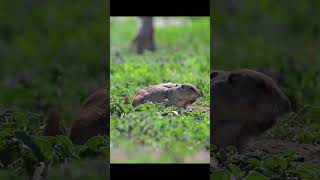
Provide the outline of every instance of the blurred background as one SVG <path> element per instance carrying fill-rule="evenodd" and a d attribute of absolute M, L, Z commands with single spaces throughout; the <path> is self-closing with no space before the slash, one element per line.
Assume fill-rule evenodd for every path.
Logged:
<path fill-rule="evenodd" d="M 320 24 L 318 7 L 320 7 L 319 1 L 282 1 L 264 0 L 260 1 L 240 0 L 216 0 L 211 12 L 214 20 L 213 38 L 214 42 L 213 56 L 215 60 L 212 67 L 214 69 L 223 69 L 228 70 L 238 68 L 250 68 L 263 71 L 272 76 L 279 82 L 294 101 L 294 109 L 307 103 L 320 105 L 319 65 L 320 61 Z"/>
<path fill-rule="evenodd" d="M 100 1 L 92 1 L 90 4 L 85 1 L 79 1 L 76 5 L 72 2 L 57 1 L 52 2 L 32 0 L 24 2 L 12 1 L 1 1 L 0 48 L 1 63 L 0 70 L 0 101 L 2 106 L 7 107 L 16 107 L 37 112 L 43 112 L 50 106 L 58 105 L 63 107 L 65 111 L 65 117 L 68 122 L 79 107 L 83 99 L 92 91 L 106 84 L 108 52 L 107 45 L 107 33 L 105 19 L 102 25 Z"/>
<path fill-rule="evenodd" d="M 50 1 L 34 0 L 22 1 L 12 0 L 0 2 L 0 123 L 0 179 L 36 179 L 46 174 L 41 163 L 46 162 L 46 166 L 52 167 L 61 163 L 81 159 L 103 157 L 105 161 L 100 167 L 105 169 L 104 178 L 106 174 L 106 163 L 109 157 L 109 145 L 96 139 L 94 144 L 100 147 L 104 146 L 104 151 L 99 151 L 96 146 L 88 146 L 78 147 L 73 145 L 67 137 L 70 124 L 84 99 L 93 91 L 106 85 L 107 83 L 109 51 L 109 29 L 106 8 L 106 1 L 95 0 L 91 1 Z M 61 128 L 66 130 L 64 136 L 57 138 L 41 136 L 41 127 L 46 119 L 45 114 L 49 107 L 56 107 L 62 109 L 62 115 Z M 69 172 L 67 178 L 71 179 L 81 175 L 80 170 L 87 173 L 86 177 L 96 177 L 93 170 L 90 174 L 82 168 L 75 168 L 76 172 Z M 53 179 L 59 178 L 65 179 L 65 173 L 54 173 Z"/>

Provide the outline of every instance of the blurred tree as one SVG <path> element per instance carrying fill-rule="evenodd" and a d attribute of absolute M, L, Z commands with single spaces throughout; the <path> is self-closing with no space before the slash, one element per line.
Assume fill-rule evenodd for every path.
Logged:
<path fill-rule="evenodd" d="M 157 48 L 155 48 L 154 35 L 153 18 L 151 17 L 140 17 L 142 24 L 140 28 L 139 32 L 133 41 L 136 46 L 136 50 L 138 54 L 140 54 L 144 52 L 144 50 L 148 50 L 153 51 Z"/>

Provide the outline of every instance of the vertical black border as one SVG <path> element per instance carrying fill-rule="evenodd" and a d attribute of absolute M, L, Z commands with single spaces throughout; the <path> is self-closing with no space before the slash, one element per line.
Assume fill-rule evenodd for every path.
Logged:
<path fill-rule="evenodd" d="M 111 175 L 110 158 L 111 160 L 110 155 L 110 0 L 107 0 L 106 3 L 106 19 L 105 19 L 107 23 L 106 24 L 106 37 L 107 35 L 106 42 L 106 50 L 107 54 L 106 59 L 107 72 L 106 77 L 106 85 L 108 93 L 108 101 L 107 103 L 109 111 L 107 113 L 107 122 L 109 123 L 108 128 L 108 134 L 107 132 L 109 143 L 109 156 L 107 160 L 107 175 L 109 180 Z"/>

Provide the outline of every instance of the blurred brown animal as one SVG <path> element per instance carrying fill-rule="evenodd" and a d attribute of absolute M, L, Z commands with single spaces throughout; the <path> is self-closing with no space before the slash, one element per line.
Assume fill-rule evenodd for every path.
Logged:
<path fill-rule="evenodd" d="M 211 129 L 211 144 L 215 144 L 221 147 L 232 145 L 236 146 L 241 150 L 248 140 L 261 134 L 273 126 L 276 121 L 276 118 L 291 111 L 291 104 L 289 100 L 271 78 L 261 73 L 252 70 L 244 69 L 243 70 L 233 71 L 213 71 L 210 76 L 211 78 L 211 89 L 213 96 L 211 96 L 211 101 L 213 105 Z"/>
<path fill-rule="evenodd" d="M 76 144 L 83 144 L 89 139 L 95 136 L 100 135 L 104 135 L 108 133 L 109 127 L 108 117 L 109 115 L 109 110 L 108 97 L 109 97 L 107 88 L 104 88 L 97 90 L 93 93 L 84 101 L 71 126 L 70 135 L 70 139 Z M 45 130 L 44 135 L 54 136 L 58 134 L 59 130 L 59 122 L 61 118 L 60 112 L 56 110 L 49 110 L 48 117 Z"/>

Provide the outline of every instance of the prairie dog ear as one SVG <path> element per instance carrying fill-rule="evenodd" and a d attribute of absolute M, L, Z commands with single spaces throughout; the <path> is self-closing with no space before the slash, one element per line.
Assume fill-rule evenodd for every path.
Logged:
<path fill-rule="evenodd" d="M 181 84 L 181 88 L 184 89 L 188 88 L 187 87 L 187 85 L 183 84 Z"/>
<path fill-rule="evenodd" d="M 188 84 L 183 84 L 180 86 L 184 89 L 194 89 L 192 85 Z"/>
<path fill-rule="evenodd" d="M 210 79 L 216 78 L 217 77 L 221 75 L 225 76 L 225 75 L 230 73 L 228 71 L 220 70 L 214 70 L 210 72 Z"/>
<path fill-rule="evenodd" d="M 212 71 L 210 75 L 210 79 L 211 79 L 217 76 L 219 73 L 218 71 Z"/>

